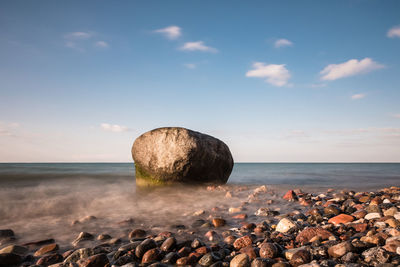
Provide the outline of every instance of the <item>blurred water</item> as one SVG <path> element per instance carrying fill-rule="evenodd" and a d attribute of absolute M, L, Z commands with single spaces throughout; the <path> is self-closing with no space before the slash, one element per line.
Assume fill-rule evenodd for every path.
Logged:
<path fill-rule="evenodd" d="M 323 191 L 327 188 L 362 190 L 377 189 L 387 186 L 400 185 L 400 164 L 336 164 L 240 163 L 236 164 L 227 185 L 222 191 L 208 191 L 205 186 L 162 188 L 146 192 L 136 192 L 133 163 L 83 163 L 15 164 L 0 164 L 0 228 L 12 228 L 19 237 L 18 242 L 47 238 L 54 238 L 62 245 L 68 245 L 80 231 L 88 231 L 95 234 L 108 233 L 117 236 L 136 227 L 157 230 L 173 230 L 170 225 L 179 224 L 190 225 L 197 217 L 192 216 L 193 212 L 200 209 L 205 210 L 204 219 L 210 215 L 209 211 L 214 207 L 220 207 L 221 215 L 226 218 L 229 207 L 237 207 L 243 204 L 256 186 L 263 184 L 269 185 L 268 198 L 274 202 L 267 205 L 265 201 L 256 206 L 249 206 L 245 212 L 249 214 L 254 214 L 255 209 L 263 205 L 273 209 L 279 209 L 283 212 L 291 205 L 280 198 L 287 188 L 299 187 L 314 192 Z M 95 215 L 98 219 L 90 223 L 83 223 L 71 226 L 72 221 L 81 219 L 89 215 Z M 125 227 L 119 226 L 118 221 L 134 218 L 134 224 Z M 232 191 L 233 198 L 225 198 L 226 190 Z M 236 227 L 236 225 L 229 225 L 226 227 Z"/>

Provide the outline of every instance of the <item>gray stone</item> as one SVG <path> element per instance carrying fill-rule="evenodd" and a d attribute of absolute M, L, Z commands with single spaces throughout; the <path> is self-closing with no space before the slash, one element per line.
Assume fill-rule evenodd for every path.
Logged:
<path fill-rule="evenodd" d="M 230 151 L 227 145 L 221 141 L 211 136 L 183 128 L 175 127 L 168 127 L 164 128 L 159 128 L 145 133 L 136 139 L 132 148 L 132 156 L 135 162 L 136 174 L 136 182 L 138 186 L 145 185 L 160 185 L 174 183 L 226 183 L 233 168 L 233 159 Z"/>
<path fill-rule="evenodd" d="M 362 253 L 362 255 L 364 259 L 365 262 L 375 265 L 385 263 L 389 261 L 390 255 L 387 251 L 380 247 L 374 247 L 372 248 L 367 250 Z"/>
<path fill-rule="evenodd" d="M 76 262 L 81 259 L 89 257 L 94 255 L 94 250 L 90 248 L 82 248 L 75 251 L 64 260 L 64 263 L 67 263 Z"/>

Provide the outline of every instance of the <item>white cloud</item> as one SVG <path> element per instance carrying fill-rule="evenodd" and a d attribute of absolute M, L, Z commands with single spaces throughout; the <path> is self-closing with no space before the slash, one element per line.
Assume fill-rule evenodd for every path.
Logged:
<path fill-rule="evenodd" d="M 384 67 L 385 66 L 374 61 L 370 58 L 365 58 L 361 60 L 352 59 L 340 64 L 331 64 L 325 67 L 320 73 L 322 75 L 321 80 L 334 80 L 342 78 L 370 72 Z"/>
<path fill-rule="evenodd" d="M 359 94 L 355 94 L 351 96 L 351 99 L 355 100 L 364 98 L 366 95 L 366 94 L 361 93 Z"/>
<path fill-rule="evenodd" d="M 162 34 L 168 38 L 169 39 L 173 40 L 178 38 L 182 35 L 181 30 L 181 28 L 177 26 L 170 26 L 165 28 L 156 30 L 154 32 Z"/>
<path fill-rule="evenodd" d="M 97 41 L 96 43 L 95 41 L 95 46 L 101 48 L 108 48 L 109 46 L 109 44 L 107 42 L 103 41 Z"/>
<path fill-rule="evenodd" d="M 69 33 L 65 35 L 64 36 L 65 39 L 71 39 L 69 40 L 80 39 L 88 39 L 92 37 L 93 35 L 92 33 L 86 32 L 72 32 L 70 33 Z"/>
<path fill-rule="evenodd" d="M 250 70 L 246 73 L 246 77 L 266 78 L 266 82 L 279 87 L 287 85 L 289 80 L 291 76 L 288 70 L 286 69 L 285 64 L 277 65 L 279 64 L 268 64 L 260 62 L 256 62 L 252 65 L 254 69 Z"/>
<path fill-rule="evenodd" d="M 104 131 L 119 132 L 125 132 L 131 130 L 128 127 L 114 124 L 114 125 L 106 123 L 102 123 L 100 126 Z"/>
<path fill-rule="evenodd" d="M 286 39 L 280 39 L 276 40 L 274 44 L 276 48 L 278 48 L 288 46 L 292 46 L 293 44 L 292 42 Z"/>
<path fill-rule="evenodd" d="M 198 66 L 196 64 L 192 63 L 187 63 L 183 64 L 186 68 L 190 69 L 194 69 Z"/>
<path fill-rule="evenodd" d="M 210 52 L 215 53 L 219 51 L 215 48 L 211 47 L 205 45 L 203 41 L 198 41 L 196 42 L 186 42 L 181 48 L 180 46 L 180 50 L 189 51 L 195 51 Z"/>
<path fill-rule="evenodd" d="M 392 38 L 400 38 L 400 26 L 395 26 L 390 29 L 389 30 L 387 33 L 387 37 Z"/>
<path fill-rule="evenodd" d="M 400 113 L 398 114 L 394 114 L 393 117 L 398 118 L 400 119 Z"/>

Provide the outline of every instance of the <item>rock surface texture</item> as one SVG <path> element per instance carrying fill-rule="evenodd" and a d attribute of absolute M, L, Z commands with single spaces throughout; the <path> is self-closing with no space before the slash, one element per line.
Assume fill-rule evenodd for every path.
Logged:
<path fill-rule="evenodd" d="M 135 163 L 137 185 L 159 185 L 175 183 L 226 183 L 233 168 L 233 158 L 227 145 L 223 142 L 211 136 L 183 128 L 175 127 L 167 127 L 152 130 L 143 134 L 135 140 L 132 149 L 132 156 Z"/>

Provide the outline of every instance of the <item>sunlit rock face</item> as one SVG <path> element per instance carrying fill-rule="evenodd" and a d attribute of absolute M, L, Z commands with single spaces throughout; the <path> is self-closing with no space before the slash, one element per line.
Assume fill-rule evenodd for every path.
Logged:
<path fill-rule="evenodd" d="M 166 127 L 152 130 L 143 134 L 136 139 L 132 147 L 132 156 L 135 163 L 136 175 L 136 182 L 138 186 L 147 185 L 163 185 L 177 183 L 193 184 L 200 183 L 226 183 L 233 168 L 233 159 L 230 151 L 227 145 L 222 141 L 211 136 L 180 127 Z"/>

